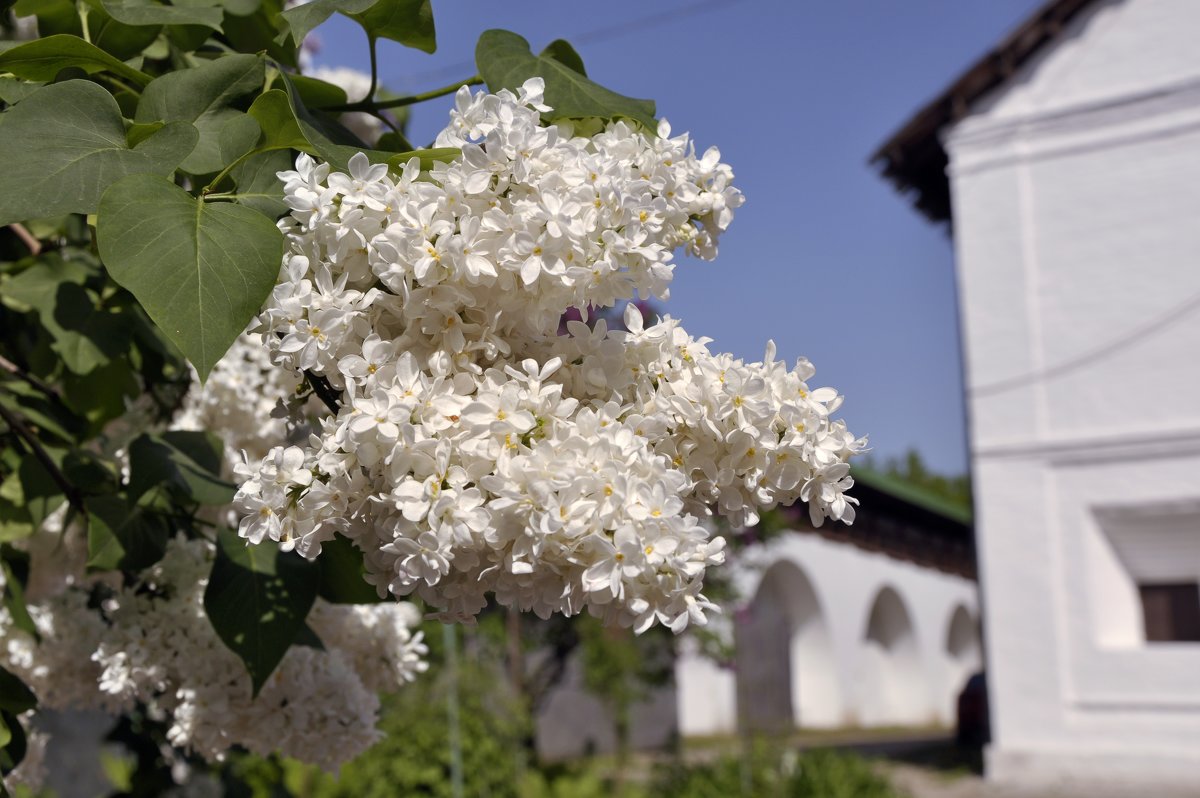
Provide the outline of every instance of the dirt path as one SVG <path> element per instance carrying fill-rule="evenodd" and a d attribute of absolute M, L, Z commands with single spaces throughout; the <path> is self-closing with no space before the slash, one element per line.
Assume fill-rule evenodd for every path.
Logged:
<path fill-rule="evenodd" d="M 1074 785 L 1055 790 L 1043 790 L 1033 791 L 999 787 L 972 773 L 946 772 L 911 764 L 892 761 L 878 761 L 878 767 L 894 785 L 914 798 L 1146 798 L 1151 795 L 1155 798 L 1196 798 L 1196 791 L 1155 792 L 1150 795 L 1144 790 L 1111 783 L 1090 786 Z"/>

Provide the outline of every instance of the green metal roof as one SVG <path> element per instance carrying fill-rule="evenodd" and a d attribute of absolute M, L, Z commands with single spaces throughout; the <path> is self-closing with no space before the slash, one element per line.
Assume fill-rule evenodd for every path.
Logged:
<path fill-rule="evenodd" d="M 856 482 L 926 510 L 963 524 L 970 525 L 973 519 L 972 508 L 968 505 L 945 497 L 921 487 L 912 484 L 898 477 L 889 475 L 858 465 L 852 465 L 851 475 Z"/>

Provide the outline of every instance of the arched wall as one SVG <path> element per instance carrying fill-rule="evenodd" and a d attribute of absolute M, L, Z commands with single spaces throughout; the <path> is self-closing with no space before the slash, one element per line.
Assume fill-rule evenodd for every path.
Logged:
<path fill-rule="evenodd" d="M 812 582 L 800 565 L 782 558 L 767 569 L 750 604 L 737 616 L 739 700 L 749 728 L 792 727 L 832 727 L 842 725 L 844 718 L 841 684 L 828 623 Z"/>
<path fill-rule="evenodd" d="M 889 585 L 880 588 L 871 604 L 863 631 L 862 691 L 860 695 L 859 714 L 860 721 L 864 726 L 919 724 L 927 722 L 932 715 L 927 687 L 928 679 L 911 614 L 897 590 Z"/>
<path fill-rule="evenodd" d="M 952 611 L 946 626 L 944 648 L 947 660 L 946 678 L 944 684 L 946 689 L 943 712 L 946 717 L 953 718 L 958 694 L 969 677 L 982 667 L 982 645 L 977 621 L 963 604 L 957 604 Z"/>
<path fill-rule="evenodd" d="M 750 548 L 728 567 L 736 590 L 748 603 L 713 619 L 712 629 L 729 629 L 729 640 L 736 640 L 761 589 L 773 599 L 775 607 L 796 606 L 776 620 L 774 628 L 792 631 L 771 637 L 777 645 L 781 636 L 787 645 L 774 647 L 776 667 L 773 677 L 777 723 L 807 727 L 839 727 L 890 724 L 954 724 L 954 714 L 950 694 L 957 691 L 948 646 L 949 625 L 958 605 L 972 618 L 978 618 L 977 586 L 970 580 L 811 534 L 787 533 L 765 546 Z M 686 646 L 676 668 L 680 733 L 686 736 L 735 733 L 750 701 L 771 694 L 753 685 L 750 672 L 762 662 L 739 656 L 735 667 L 724 668 L 700 656 Z M 867 641 L 870 616 L 884 587 L 889 585 L 908 615 L 919 667 L 899 670 L 903 675 L 899 700 L 893 700 L 882 687 L 896 672 L 896 656 L 878 641 Z M 889 637 L 877 628 L 877 639 Z M 804 624 L 805 618 L 821 620 Z"/>

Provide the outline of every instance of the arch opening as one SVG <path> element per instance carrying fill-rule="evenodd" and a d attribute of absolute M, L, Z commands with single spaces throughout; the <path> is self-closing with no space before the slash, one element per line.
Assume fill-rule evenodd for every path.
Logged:
<path fill-rule="evenodd" d="M 919 648 L 911 616 L 900 594 L 893 587 L 885 586 L 877 594 L 871 606 L 863 636 L 864 648 L 863 688 L 859 719 L 866 726 L 918 724 L 928 722 L 933 713 L 928 700 L 928 688 L 921 664 Z"/>
<path fill-rule="evenodd" d="M 947 664 L 946 693 L 942 710 L 944 717 L 947 721 L 954 719 L 957 697 L 969 677 L 982 667 L 982 648 L 978 624 L 964 605 L 958 603 L 952 612 L 946 628 L 945 645 Z"/>
<path fill-rule="evenodd" d="M 750 730 L 776 732 L 789 730 L 795 727 L 827 727 L 841 725 L 844 720 L 839 679 L 828 624 L 811 581 L 798 565 L 787 560 L 774 563 L 764 575 L 750 604 L 737 615 L 736 626 L 738 702 L 741 726 Z"/>

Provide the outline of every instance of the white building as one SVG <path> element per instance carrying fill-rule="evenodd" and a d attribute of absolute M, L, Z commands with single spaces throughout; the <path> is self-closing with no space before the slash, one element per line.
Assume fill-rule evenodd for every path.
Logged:
<path fill-rule="evenodd" d="M 863 504 L 854 526 L 830 525 L 814 531 L 803 508 L 788 513 L 791 530 L 767 545 L 750 547 L 732 565 L 738 594 L 747 598 L 745 605 L 730 612 L 737 652 L 734 668 L 722 667 L 686 647 L 675 667 L 679 733 L 685 736 L 728 734 L 743 730 L 778 732 L 799 728 L 953 725 L 956 694 L 981 663 L 974 565 L 968 513 L 887 478 L 860 472 L 854 492 Z"/>
<path fill-rule="evenodd" d="M 1061 0 L 1049 4 L 915 116 L 875 155 L 883 170 L 933 220 L 952 220 L 960 292 L 992 734 L 986 770 L 992 780 L 1041 786 L 1094 781 L 1121 786 L 1129 795 L 1200 794 L 1200 3 L 1195 0 Z"/>

